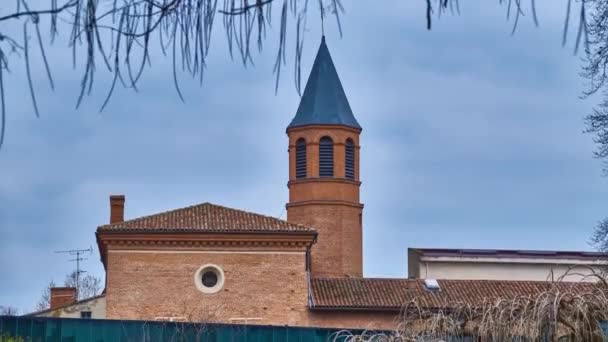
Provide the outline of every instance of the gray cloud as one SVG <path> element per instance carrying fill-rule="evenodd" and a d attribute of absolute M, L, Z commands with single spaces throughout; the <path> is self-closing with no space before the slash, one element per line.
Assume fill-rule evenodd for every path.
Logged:
<path fill-rule="evenodd" d="M 424 29 L 423 3 L 395 1 L 391 10 L 360 2 L 345 3 L 344 36 L 341 40 L 331 22 L 327 23 L 328 44 L 357 118 L 363 127 L 361 171 L 363 180 L 365 273 L 369 276 L 405 276 L 407 247 L 430 247 L 588 249 L 587 240 L 594 223 L 605 215 L 601 204 L 608 194 L 607 179 L 600 177 L 601 164 L 591 158 L 591 137 L 582 134 L 582 118 L 594 102 L 580 100 L 579 58 L 559 46 L 563 9 L 548 2 L 540 4 L 541 28 L 535 29 L 528 18 L 513 37 L 503 9 L 494 4 L 462 4 L 462 16 L 441 18 L 430 33 Z M 56 81 L 60 86 L 54 94 L 43 90 L 43 73 L 36 73 L 43 118 L 34 118 L 19 70 L 14 71 L 10 97 L 7 141 L 0 156 L 0 303 L 31 309 L 45 283 L 52 279 L 60 282 L 73 266 L 53 250 L 95 245 L 94 229 L 108 220 L 108 194 L 126 193 L 126 217 L 135 217 L 206 201 L 282 217 L 287 199 L 287 160 L 285 128 L 297 108 L 298 98 L 292 85 L 291 69 L 284 72 L 278 95 L 274 96 L 274 41 L 268 41 L 264 51 L 256 59 L 256 67 L 244 69 L 237 61 L 230 61 L 218 26 L 203 87 L 183 76 L 182 89 L 187 101 L 181 104 L 174 90 L 167 62 L 154 55 L 154 68 L 146 74 L 139 93 L 120 89 L 104 113 L 97 113 L 108 87 L 108 75 L 99 75 L 95 96 L 87 99 L 81 110 L 73 110 L 80 74 L 71 71 L 66 49 L 56 46 L 51 52 L 60 59 L 56 68 Z M 318 24 L 313 17 L 306 42 L 304 74 L 309 70 L 319 39 Z M 104 275 L 97 252 L 84 266 L 93 274 Z"/>

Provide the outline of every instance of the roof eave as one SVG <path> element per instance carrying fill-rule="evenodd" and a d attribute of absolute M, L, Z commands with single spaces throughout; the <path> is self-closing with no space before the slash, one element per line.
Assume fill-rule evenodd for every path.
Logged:
<path fill-rule="evenodd" d="M 85 303 L 89 301 L 95 300 L 107 296 L 103 293 L 98 295 L 97 295 L 68 304 L 60 306 L 56 308 L 50 309 L 52 308 L 37 311 L 21 315 L 21 316 L 26 317 L 34 316 L 66 308 L 75 305 L 79 305 Z"/>
<path fill-rule="evenodd" d="M 313 311 L 355 311 L 378 312 L 399 312 L 403 309 L 400 307 L 387 307 L 365 306 L 314 306 L 314 305 L 308 308 Z"/>
<path fill-rule="evenodd" d="M 269 235 L 273 236 L 288 235 L 298 235 L 311 236 L 316 237 L 319 233 L 315 230 L 291 231 L 268 231 L 256 230 L 244 231 L 208 230 L 193 229 L 187 230 L 188 229 L 180 230 L 169 228 L 160 229 L 158 228 L 142 228 L 144 229 L 135 228 L 131 229 L 127 228 L 105 229 L 100 226 L 97 230 L 97 234 L 164 234 L 162 235 L 171 234 L 192 234 L 215 235 Z"/>
<path fill-rule="evenodd" d="M 284 244 L 309 248 L 317 242 L 317 231 L 291 232 L 203 232 L 199 231 L 191 232 L 182 232 L 135 231 L 122 231 L 114 230 L 112 231 L 99 231 L 96 233 L 102 259 L 105 266 L 108 245 L 115 243 L 130 243 L 130 241 L 138 241 L 145 244 L 155 241 L 160 242 L 179 242 L 180 246 L 184 241 L 198 246 L 213 245 L 220 243 L 240 244 L 251 242 L 262 246 L 269 245 Z"/>
<path fill-rule="evenodd" d="M 357 133 L 361 133 L 363 129 L 359 125 L 359 127 L 354 126 L 345 124 L 331 123 L 309 123 L 303 124 L 289 125 L 286 129 L 286 133 L 290 133 L 290 132 L 303 129 L 314 128 L 338 128 L 351 130 Z"/>

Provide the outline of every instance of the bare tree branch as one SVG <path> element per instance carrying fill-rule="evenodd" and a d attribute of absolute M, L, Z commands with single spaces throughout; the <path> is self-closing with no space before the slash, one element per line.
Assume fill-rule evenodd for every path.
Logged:
<path fill-rule="evenodd" d="M 9 316 L 14 316 L 18 315 L 19 311 L 17 308 L 9 306 L 6 306 L 0 305 L 0 316 L 6 315 Z"/>
<path fill-rule="evenodd" d="M 64 281 L 63 286 L 68 287 L 73 287 L 77 288 L 77 299 L 80 300 L 86 299 L 100 294 L 103 288 L 102 280 L 98 277 L 88 274 L 77 281 L 77 275 L 75 270 L 74 272 L 67 274 Z M 50 289 L 56 286 L 55 282 L 51 281 L 43 290 L 41 296 L 36 305 L 36 311 L 46 310 L 50 308 L 51 298 Z"/>
<path fill-rule="evenodd" d="M 51 90 L 55 87 L 45 47 L 55 41 L 56 36 L 69 30 L 68 45 L 71 49 L 74 69 L 78 66 L 78 60 L 82 59 L 82 77 L 75 107 L 81 106 L 84 97 L 93 94 L 95 76 L 98 70 L 96 61 L 99 57 L 113 77 L 100 111 L 107 107 L 118 84 L 136 91 L 145 70 L 151 66 L 151 49 L 159 48 L 162 54 L 171 58 L 174 87 L 180 99 L 185 100 L 179 85 L 180 73 L 188 73 L 202 82 L 216 14 L 221 13 L 231 55 L 238 54 L 244 65 L 253 64 L 252 41 L 256 41 L 258 50 L 262 50 L 267 28 L 271 21 L 272 5 L 277 1 L 281 7 L 281 16 L 278 51 L 274 69 L 276 76 L 275 90 L 278 86 L 282 64 L 286 63 L 286 52 L 288 19 L 293 17 L 297 24 L 295 68 L 299 70 L 308 5 L 306 0 L 223 0 L 223 5 L 219 5 L 217 0 L 89 0 L 51 0 L 50 8 L 34 9 L 29 5 L 30 0 L 15 0 L 18 9 L 13 13 L 3 14 L 0 8 L 0 22 L 20 22 L 23 26 L 23 38 L 12 37 L 7 25 L 0 29 L 0 100 L 2 107 L 0 114 L 0 148 L 3 142 L 6 125 L 6 111 L 3 85 L 6 79 L 2 71 L 7 71 L 14 58 L 23 58 L 34 112 L 39 116 L 39 110 L 32 71 L 31 37 L 32 25 Z M 340 29 L 339 15 L 343 10 L 339 0 L 320 0 L 324 7 L 331 8 Z M 43 42 L 39 26 L 42 21 L 50 25 L 50 42 Z M 296 84 L 299 90 L 300 77 Z M 152 37 L 158 37 L 154 42 Z"/>
<path fill-rule="evenodd" d="M 254 41 L 258 50 L 262 50 L 275 5 L 280 9 L 277 52 L 273 71 L 276 77 L 275 92 L 278 88 L 282 68 L 286 63 L 287 35 L 290 19 L 294 21 L 295 39 L 294 78 L 296 90 L 300 93 L 300 65 L 308 13 L 308 0 L 223 0 L 218 5 L 218 0 L 51 0 L 49 8 L 35 9 L 28 4 L 34 0 L 15 0 L 17 10 L 8 14 L 5 5 L 0 11 L 0 23 L 21 23 L 23 27 L 23 38 L 11 37 L 14 33 L 6 25 L 0 29 L 0 69 L 7 71 L 13 59 L 24 57 L 29 89 L 34 112 L 39 115 L 31 69 L 33 55 L 29 51 L 31 47 L 28 26 L 34 25 L 40 54 L 52 90 L 55 86 L 45 48 L 61 33 L 69 31 L 68 44 L 72 51 L 73 65 L 76 69 L 80 58 L 82 71 L 79 93 L 76 100 L 76 107 L 80 106 L 85 96 L 93 94 L 96 75 L 98 71 L 96 58 L 101 60 L 113 77 L 100 111 L 106 108 L 118 85 L 137 91 L 144 71 L 152 66 L 151 49 L 159 49 L 163 56 L 170 56 L 174 87 L 180 99 L 185 100 L 179 85 L 179 74 L 187 73 L 202 82 L 216 14 L 221 16 L 231 58 L 239 57 L 244 66 L 253 65 L 253 54 L 251 45 Z M 575 50 L 584 42 L 586 51 L 601 44 L 599 38 L 606 26 L 598 21 L 605 5 L 603 0 L 579 0 L 580 10 Z M 522 16 L 530 9 L 534 23 L 538 24 L 535 0 L 498 0 L 498 4 L 506 6 L 507 20 L 512 20 L 514 33 Z M 433 10 L 439 18 L 444 12 L 460 14 L 459 0 L 426 0 L 426 14 L 427 28 L 431 30 Z M 338 30 L 342 36 L 341 14 L 344 10 L 340 0 L 319 0 L 319 14 L 324 23 L 325 12 L 334 16 Z M 4 90 L 5 74 L 0 71 L 0 148 L 3 142 L 6 129 L 6 101 Z M 603 86 L 603 62 L 596 60 L 589 69 L 595 85 Z M 45 43 L 41 37 L 39 25 L 43 22 L 49 24 L 50 40 Z M 563 39 L 565 44 L 570 19 L 571 0 L 568 0 Z M 588 27 L 588 14 L 587 7 L 591 8 L 592 22 L 595 26 Z M 591 88 L 590 93 L 598 90 L 597 86 Z"/>
<path fill-rule="evenodd" d="M 489 297 L 480 303 L 473 304 L 463 301 L 444 303 L 438 307 L 429 308 L 422 299 L 416 298 L 405 304 L 402 308 L 398 326 L 392 333 L 377 333 L 373 332 L 353 333 L 349 331 L 342 331 L 334 335 L 336 341 L 442 341 L 604 341 L 605 337 L 601 324 L 608 319 L 608 290 L 604 276 L 589 268 L 592 274 L 585 276 L 599 281 L 593 286 L 585 286 L 593 283 L 564 283 L 562 279 L 574 273 L 567 272 L 554 282 L 548 282 L 546 289 L 535 294 L 524 294 L 507 297 Z"/>

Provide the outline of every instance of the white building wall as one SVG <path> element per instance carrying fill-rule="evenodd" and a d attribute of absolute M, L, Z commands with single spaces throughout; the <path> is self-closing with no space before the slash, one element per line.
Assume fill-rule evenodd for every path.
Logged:
<path fill-rule="evenodd" d="M 73 318 L 81 318 L 81 311 L 91 311 L 91 319 L 104 319 L 106 316 L 106 299 L 104 295 L 99 297 L 95 297 L 90 300 L 81 301 L 73 305 L 72 305 L 54 310 L 49 310 L 42 313 L 35 315 L 41 317 Z"/>
<path fill-rule="evenodd" d="M 545 263 L 511 262 L 471 261 L 467 262 L 433 261 L 422 261 L 418 264 L 419 270 L 419 277 L 427 279 L 460 279 L 483 280 L 513 280 L 544 281 L 559 280 L 572 282 L 575 281 L 595 281 L 598 279 L 591 276 L 593 272 L 602 272 L 602 267 L 598 265 L 577 265 Z"/>

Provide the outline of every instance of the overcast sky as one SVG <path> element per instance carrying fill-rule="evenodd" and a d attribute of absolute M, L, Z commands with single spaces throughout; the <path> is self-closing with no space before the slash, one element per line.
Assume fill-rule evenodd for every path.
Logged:
<path fill-rule="evenodd" d="M 364 205 L 364 272 L 366 276 L 405 277 L 407 247 L 487 248 L 589 250 L 588 240 L 595 222 L 607 215 L 608 179 L 601 176 L 601 162 L 592 158 L 592 137 L 583 133 L 583 119 L 595 100 L 581 100 L 580 57 L 560 45 L 565 2 L 539 1 L 540 28 L 534 28 L 529 17 L 524 18 L 516 35 L 510 36 L 511 25 L 505 21 L 506 10 L 491 1 L 461 1 L 462 16 L 441 18 L 430 33 L 425 28 L 423 1 L 388 0 L 380 7 L 369 1 L 344 1 L 346 12 L 342 19 L 344 37 L 340 39 L 333 21 L 326 22 L 327 42 L 353 110 L 361 126 L 361 195 Z M 288 175 L 287 138 L 284 131 L 297 109 L 299 99 L 292 82 L 293 32 L 288 37 L 288 65 L 275 96 L 272 69 L 278 32 L 273 30 L 264 51 L 255 57 L 256 66 L 246 68 L 229 58 L 222 26 L 216 26 L 203 87 L 183 76 L 182 89 L 187 103 L 181 103 L 172 86 L 170 63 L 156 55 L 140 86 L 140 93 L 119 89 L 104 112 L 98 113 L 111 77 L 98 75 L 95 92 L 78 111 L 74 109 L 81 73 L 71 70 L 70 50 L 61 45 L 53 49 L 56 92 L 48 92 L 41 68 L 34 68 L 42 118 L 35 119 L 20 63 L 15 66 L 8 92 L 8 117 L 6 141 L 0 153 L 0 305 L 14 305 L 25 311 L 32 308 L 50 279 L 60 283 L 73 266 L 66 255 L 54 254 L 55 250 L 92 247 L 95 251 L 83 265 L 89 273 L 104 277 L 94 235 L 97 226 L 109 222 L 109 194 L 126 194 L 126 219 L 208 201 L 222 205 L 284 218 Z M 303 74 L 308 74 L 320 40 L 319 22 L 311 17 L 305 43 Z"/>

